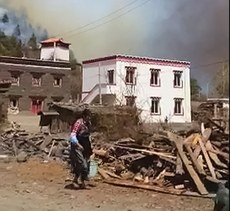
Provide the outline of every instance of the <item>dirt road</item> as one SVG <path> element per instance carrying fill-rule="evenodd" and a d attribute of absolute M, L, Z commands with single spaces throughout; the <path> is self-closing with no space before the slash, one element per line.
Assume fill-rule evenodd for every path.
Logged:
<path fill-rule="evenodd" d="M 86 190 L 80 190 L 72 189 L 67 186 L 71 183 L 64 182 L 69 175 L 66 167 L 56 162 L 45 163 L 35 160 L 36 161 L 31 160 L 26 163 L 20 164 L 14 162 L 6 163 L 0 162 L 0 176 L 1 180 L 0 185 L 0 211 L 57 211 L 66 210 L 93 211 L 91 210 L 106 211 L 110 210 L 113 211 L 141 211 L 139 210 L 146 211 L 150 210 L 155 211 L 208 211 L 212 210 L 213 203 L 211 199 L 206 199 L 187 197 L 181 197 L 170 195 L 162 194 L 155 192 L 116 187 L 104 184 L 100 181 L 95 181 L 97 186 Z"/>

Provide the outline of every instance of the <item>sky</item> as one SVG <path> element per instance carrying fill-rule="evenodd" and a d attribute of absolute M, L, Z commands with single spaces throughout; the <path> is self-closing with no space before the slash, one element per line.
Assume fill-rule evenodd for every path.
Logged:
<path fill-rule="evenodd" d="M 78 61 L 115 54 L 126 54 L 138 56 L 145 56 L 159 58 L 185 60 L 191 62 L 191 76 L 196 78 L 201 86 L 204 93 L 207 86 L 213 78 L 214 72 L 220 69 L 222 64 L 218 62 L 229 59 L 229 0 L 139 0 L 44 0 L 0 0 L 0 7 L 9 9 L 17 15 L 23 14 L 31 25 L 35 27 L 39 26 L 47 31 L 50 37 L 56 36 L 64 38 L 67 41 L 71 42 L 71 47 Z"/>

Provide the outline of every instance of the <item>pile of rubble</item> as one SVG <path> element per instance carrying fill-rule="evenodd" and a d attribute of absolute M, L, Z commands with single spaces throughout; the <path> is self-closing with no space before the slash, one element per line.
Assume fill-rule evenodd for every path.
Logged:
<path fill-rule="evenodd" d="M 48 134 L 44 134 L 40 133 L 31 135 L 24 130 L 20 129 L 20 126 L 14 123 L 13 123 L 9 129 L 8 129 L 0 135 L 0 154 L 5 155 L 11 156 L 15 156 L 18 162 L 22 162 L 26 161 L 29 157 L 36 156 L 43 159 L 47 159 L 51 157 L 59 158 L 67 162 L 69 158 L 69 145 L 67 139 L 60 135 L 52 136 Z"/>
<path fill-rule="evenodd" d="M 122 186 L 141 188 L 176 194 L 194 195 L 194 192 L 199 192 L 195 195 L 210 196 L 208 193 L 215 192 L 216 184 L 222 181 L 227 181 L 229 174 L 228 168 L 229 160 L 228 136 L 221 140 L 216 141 L 215 136 L 210 128 L 203 129 L 201 133 L 193 133 L 184 137 L 168 131 L 163 131 L 159 134 L 152 137 L 153 140 L 149 146 L 141 146 L 136 144 L 134 140 L 130 139 L 122 139 L 115 143 L 103 145 L 99 144 L 94 146 L 94 154 L 98 157 L 99 171 L 100 175 L 104 178 L 107 183 Z"/>
<path fill-rule="evenodd" d="M 121 139 L 115 142 L 107 142 L 102 140 L 102 138 L 95 133 L 92 137 L 94 159 L 98 164 L 98 172 L 106 183 L 110 184 L 141 188 L 168 193 L 179 194 L 190 194 L 196 192 L 197 195 L 206 196 L 216 188 L 216 184 L 222 181 L 227 181 L 229 174 L 228 168 L 229 162 L 229 154 L 228 135 L 221 131 L 201 126 L 201 132 L 180 133 L 180 135 L 164 130 L 160 131 L 156 134 L 151 134 L 149 145 L 137 143 L 134 139 L 129 138 Z M 6 155 L 15 156 L 18 162 L 23 162 L 32 156 L 36 156 L 45 160 L 56 158 L 69 162 L 69 142 L 67 141 L 68 133 L 66 137 L 62 134 L 56 135 L 42 134 L 42 133 L 31 135 L 16 125 L 12 125 L 12 127 L 0 135 L 0 155 Z"/>

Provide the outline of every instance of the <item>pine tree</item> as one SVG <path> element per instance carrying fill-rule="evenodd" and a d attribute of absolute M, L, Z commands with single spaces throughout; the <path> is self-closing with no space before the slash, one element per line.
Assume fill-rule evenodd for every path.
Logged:
<path fill-rule="evenodd" d="M 34 33 L 33 33 L 29 40 L 27 44 L 29 46 L 27 47 L 31 47 L 33 50 L 37 49 L 37 39 Z"/>
<path fill-rule="evenodd" d="M 2 22 L 4 23 L 8 23 L 9 21 L 8 15 L 6 14 L 4 14 L 2 18 Z"/>

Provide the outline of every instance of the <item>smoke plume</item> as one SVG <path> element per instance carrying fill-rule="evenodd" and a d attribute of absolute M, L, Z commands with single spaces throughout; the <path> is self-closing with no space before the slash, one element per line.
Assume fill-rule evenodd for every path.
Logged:
<path fill-rule="evenodd" d="M 229 54 L 229 0 L 163 0 L 152 0 L 129 13 L 115 20 L 101 26 L 93 25 L 81 30 L 70 34 L 66 32 L 86 24 L 105 15 L 131 1 L 117 0 L 102 0 L 98 1 L 90 0 L 81 1 L 71 0 L 51 0 L 47 1 L 37 0 L 0 0 L 5 7 L 15 9 L 23 14 L 25 10 L 29 17 L 21 16 L 20 21 L 25 20 L 29 20 L 33 23 L 38 23 L 48 30 L 50 35 L 59 35 L 71 43 L 76 57 L 80 61 L 87 59 L 119 53 L 120 54 L 130 54 L 140 56 L 146 56 L 160 58 L 187 60 L 191 62 L 191 76 L 197 78 L 205 93 L 207 83 L 212 80 L 213 74 L 221 68 L 221 64 L 215 64 L 216 61 L 228 60 Z M 31 33 L 31 27 L 25 27 L 25 34 Z M 135 4 L 141 4 L 145 0 L 141 0 Z M 11 32 L 16 25 L 14 22 Z M 22 21 L 19 26 L 23 26 Z M 24 29 L 20 30 L 24 33 Z"/>
<path fill-rule="evenodd" d="M 38 41 L 48 37 L 48 32 L 40 27 L 39 26 L 35 27 L 33 27 L 29 22 L 28 24 L 28 19 L 25 13 L 17 14 L 16 15 L 14 10 L 9 10 L 5 8 L 0 7 L 0 31 L 5 33 L 5 35 L 10 36 L 14 36 L 18 39 L 22 41 L 22 43 L 26 43 L 34 32 L 35 36 L 36 35 Z"/>

